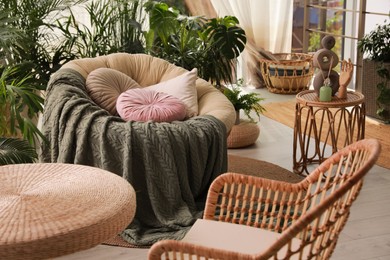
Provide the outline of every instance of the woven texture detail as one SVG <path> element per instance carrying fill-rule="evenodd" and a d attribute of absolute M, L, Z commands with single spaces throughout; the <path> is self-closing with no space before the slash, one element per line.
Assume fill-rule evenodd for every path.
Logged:
<path fill-rule="evenodd" d="M 0 167 L 0 259 L 44 259 L 71 253 L 93 247 L 121 232 L 133 219 L 136 208 L 136 201 L 134 189 L 122 178 L 104 170 L 80 165 L 58 164 L 22 164 L 4 166 Z"/>
<path fill-rule="evenodd" d="M 363 103 L 365 99 L 364 95 L 360 93 L 351 91 L 347 92 L 347 99 L 339 98 L 337 96 L 333 96 L 331 101 L 327 102 L 323 102 L 319 101 L 319 97 L 318 96 L 314 90 L 307 90 L 301 92 L 296 95 L 296 100 L 303 105 L 308 105 L 316 107 L 338 108 L 343 107 L 348 107 L 358 105 Z"/>
<path fill-rule="evenodd" d="M 382 118 L 376 114 L 379 107 L 377 103 L 377 99 L 379 95 L 379 90 L 378 92 L 377 86 L 379 83 L 384 81 L 384 79 L 380 77 L 377 73 L 377 69 L 378 65 L 377 63 L 370 60 L 363 59 L 362 70 L 362 78 L 361 82 L 362 86 L 361 90 L 366 99 L 365 101 L 366 105 L 366 115 L 379 119 L 383 119 L 388 120 L 390 119 L 390 115 L 387 116 L 387 118 Z M 384 109 L 390 112 L 390 105 L 381 105 Z M 384 65 L 390 72 L 390 63 L 385 63 Z M 387 83 L 387 89 L 390 89 L 390 80 Z"/>
<path fill-rule="evenodd" d="M 295 94 L 308 89 L 312 77 L 314 73 L 314 68 L 312 64 L 312 55 L 300 53 L 279 53 L 273 55 L 279 59 L 278 61 L 264 59 L 260 59 L 260 69 L 268 90 L 273 93 L 282 94 Z"/>
<path fill-rule="evenodd" d="M 227 169 L 226 126 L 213 116 L 198 116 L 185 121 L 176 121 L 172 123 L 140 122 L 125 122 L 121 118 L 112 116 L 105 110 L 96 105 L 89 97 L 85 90 L 85 79 L 72 69 L 62 69 L 52 77 L 48 90 L 43 118 L 43 132 L 49 141 L 48 145 L 44 143 L 40 159 L 44 162 L 60 162 L 90 165 L 113 172 L 129 181 L 137 192 L 137 211 L 133 222 L 121 235 L 130 243 L 136 245 L 148 245 L 165 238 L 180 239 L 202 213 L 201 209 L 205 199 L 208 186 L 215 177 Z"/>
<path fill-rule="evenodd" d="M 254 143 L 255 143 L 258 138 L 260 133 L 260 129 L 258 125 L 253 123 L 247 122 L 241 122 L 240 124 L 236 125 L 233 126 L 228 136 L 227 140 L 227 144 L 228 148 L 239 148 L 248 146 Z"/>

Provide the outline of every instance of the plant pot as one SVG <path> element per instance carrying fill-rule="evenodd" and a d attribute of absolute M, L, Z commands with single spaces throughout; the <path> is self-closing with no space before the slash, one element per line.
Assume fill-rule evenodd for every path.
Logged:
<path fill-rule="evenodd" d="M 385 80 L 379 76 L 376 71 L 380 63 L 366 59 L 363 60 L 362 68 L 361 89 L 362 93 L 365 97 L 366 115 L 377 119 L 386 121 L 390 120 L 390 114 L 384 117 L 377 115 L 377 110 L 379 109 L 379 105 L 377 104 L 377 100 L 379 93 L 377 85 Z M 384 109 L 390 112 L 390 105 L 381 105 Z M 390 69 L 390 63 L 384 63 L 385 68 Z M 390 80 L 387 84 L 387 88 L 390 88 Z"/>
<path fill-rule="evenodd" d="M 234 111 L 236 112 L 236 116 L 235 125 L 239 125 L 241 120 L 240 119 L 240 111 Z"/>
<path fill-rule="evenodd" d="M 233 126 L 228 136 L 227 141 L 227 147 L 230 148 L 239 148 L 248 146 L 254 144 L 258 138 L 260 133 L 260 129 L 258 125 L 255 123 L 250 122 L 245 120 L 241 120 L 239 125 L 233 125 Z"/>

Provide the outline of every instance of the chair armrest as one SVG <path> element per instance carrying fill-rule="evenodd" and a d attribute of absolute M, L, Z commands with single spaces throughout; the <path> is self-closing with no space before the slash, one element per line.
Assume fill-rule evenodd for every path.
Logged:
<path fill-rule="evenodd" d="M 205 208 L 204 217 L 206 219 L 221 221 L 257 227 L 277 232 L 281 232 L 285 229 L 295 220 L 301 215 L 306 184 L 305 181 L 294 184 L 280 181 L 272 180 L 236 173 L 226 173 L 217 177 L 210 186 Z"/>
<path fill-rule="evenodd" d="M 219 249 L 202 246 L 191 243 L 173 240 L 164 240 L 156 243 L 151 247 L 148 253 L 148 260 L 173 259 L 179 260 L 182 259 L 252 259 L 253 256 L 246 254 Z M 192 258 L 193 255 L 199 258 Z"/>

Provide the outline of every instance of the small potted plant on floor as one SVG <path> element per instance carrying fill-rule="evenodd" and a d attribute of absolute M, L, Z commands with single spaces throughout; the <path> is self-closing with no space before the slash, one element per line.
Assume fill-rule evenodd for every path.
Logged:
<path fill-rule="evenodd" d="M 244 113 L 248 118 L 250 122 L 254 123 L 257 121 L 252 118 L 251 112 L 255 113 L 257 117 L 260 117 L 260 114 L 264 112 L 265 108 L 259 103 L 265 99 L 261 98 L 259 93 L 252 92 L 250 93 L 242 94 L 242 90 L 241 87 L 243 83 L 243 79 L 239 79 L 236 86 L 232 86 L 231 88 L 225 87 L 223 89 L 225 96 L 230 100 L 234 107 L 236 112 L 236 125 L 240 124 L 240 110 L 243 110 Z"/>
<path fill-rule="evenodd" d="M 362 72 L 361 88 L 366 100 L 366 115 L 374 117 L 386 121 L 390 121 L 390 22 L 385 21 L 383 25 L 377 25 L 377 27 L 358 41 L 358 47 L 361 52 L 367 56 L 363 59 Z"/>
<path fill-rule="evenodd" d="M 242 93 L 241 87 L 243 82 L 240 78 L 237 85 L 229 88 L 224 86 L 223 91 L 226 97 L 230 100 L 234 107 L 236 111 L 236 121 L 234 126 L 229 134 L 227 142 L 229 148 L 238 148 L 247 146 L 253 144 L 257 139 L 260 133 L 259 125 L 258 127 L 257 122 L 259 120 L 255 120 L 251 114 L 252 112 L 259 118 L 261 113 L 265 111 L 265 108 L 259 103 L 264 100 L 259 93 L 252 92 L 248 93 Z M 247 116 L 248 120 L 242 120 L 240 116 L 240 112 L 242 110 L 246 116 Z"/>

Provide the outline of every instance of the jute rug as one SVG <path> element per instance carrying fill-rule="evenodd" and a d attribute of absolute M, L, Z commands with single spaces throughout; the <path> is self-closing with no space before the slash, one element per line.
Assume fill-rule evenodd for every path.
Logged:
<path fill-rule="evenodd" d="M 365 133 L 365 138 L 374 138 L 380 141 L 382 148 L 381 154 L 377 162 L 377 165 L 390 169 L 390 126 L 376 121 L 372 119 L 366 118 Z M 285 102 L 281 102 L 267 103 L 263 105 L 267 111 L 263 113 L 267 117 L 283 124 L 292 128 L 294 128 L 295 112 L 295 99 Z"/>
<path fill-rule="evenodd" d="M 228 155 L 228 171 L 231 172 L 241 173 L 269 179 L 294 183 L 301 181 L 304 177 L 294 174 L 286 169 L 271 163 L 267 162 L 238 156 L 234 155 Z M 118 236 L 116 237 L 104 242 L 103 244 L 107 245 L 124 247 L 133 248 L 149 248 L 147 247 L 139 247 L 128 243 Z"/>

